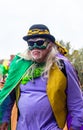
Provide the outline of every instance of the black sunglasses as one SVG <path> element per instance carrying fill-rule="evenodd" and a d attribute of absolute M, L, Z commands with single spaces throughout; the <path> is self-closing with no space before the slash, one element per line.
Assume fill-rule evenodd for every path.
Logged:
<path fill-rule="evenodd" d="M 29 41 L 27 42 L 29 46 L 34 46 L 35 43 L 37 46 L 42 46 L 46 40 L 39 40 L 37 41 Z"/>

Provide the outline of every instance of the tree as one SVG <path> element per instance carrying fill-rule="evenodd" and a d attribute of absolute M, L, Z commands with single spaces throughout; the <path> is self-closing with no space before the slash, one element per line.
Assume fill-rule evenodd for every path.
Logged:
<path fill-rule="evenodd" d="M 68 51 L 67 55 L 66 55 L 70 61 L 77 71 L 79 78 L 82 88 L 83 88 L 83 48 L 78 50 L 74 50 L 74 48 L 72 51 L 70 42 L 64 43 L 61 39 L 60 43 L 62 46 L 63 44 L 64 48 L 65 46 Z"/>

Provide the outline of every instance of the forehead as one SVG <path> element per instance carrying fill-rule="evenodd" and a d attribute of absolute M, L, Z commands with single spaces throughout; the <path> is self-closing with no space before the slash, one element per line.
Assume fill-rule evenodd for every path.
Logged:
<path fill-rule="evenodd" d="M 37 37 L 39 38 L 32 38 L 27 41 L 34 41 L 41 40 L 45 40 L 45 38 L 41 38 Z"/>

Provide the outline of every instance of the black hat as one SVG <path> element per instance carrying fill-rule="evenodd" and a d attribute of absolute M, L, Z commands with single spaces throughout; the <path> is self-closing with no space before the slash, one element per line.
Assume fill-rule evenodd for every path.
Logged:
<path fill-rule="evenodd" d="M 49 30 L 48 27 L 42 24 L 34 24 L 36 25 L 32 25 L 29 30 L 26 36 L 23 37 L 24 40 L 27 41 L 31 38 L 38 38 L 36 37 L 47 38 L 49 39 L 53 42 L 55 42 L 55 37 L 51 35 Z"/>

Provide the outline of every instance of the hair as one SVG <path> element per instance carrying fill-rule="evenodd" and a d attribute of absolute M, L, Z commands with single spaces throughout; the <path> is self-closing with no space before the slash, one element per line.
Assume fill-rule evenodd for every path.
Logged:
<path fill-rule="evenodd" d="M 51 50 L 48 54 L 46 58 L 46 60 L 43 72 L 42 73 L 43 76 L 47 78 L 49 75 L 49 74 L 50 69 L 55 62 L 57 65 L 57 61 L 59 61 L 56 57 L 57 52 L 58 53 L 57 47 L 54 45 L 53 45 Z M 29 50 L 27 47 L 27 50 L 23 53 L 20 54 L 21 58 L 25 59 L 26 60 L 33 60 L 33 58 L 32 58 Z M 34 65 L 33 65 L 31 69 L 30 70 L 30 71 L 27 72 L 30 73 L 31 73 L 31 70 L 32 68 L 32 73 L 33 71 L 36 66 Z M 52 44 L 52 43 L 51 42 L 51 44 Z"/>

